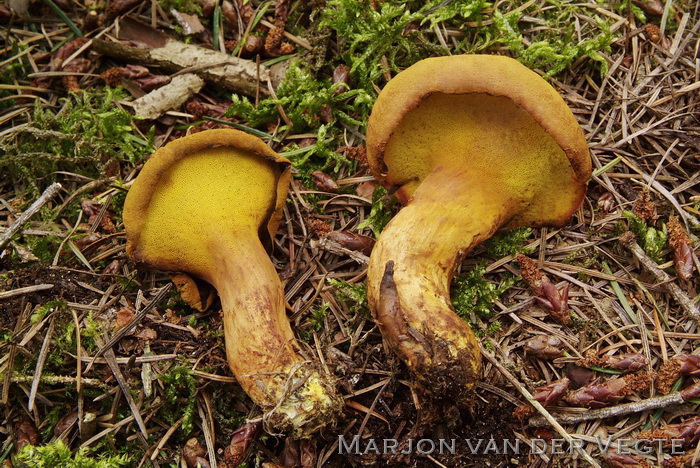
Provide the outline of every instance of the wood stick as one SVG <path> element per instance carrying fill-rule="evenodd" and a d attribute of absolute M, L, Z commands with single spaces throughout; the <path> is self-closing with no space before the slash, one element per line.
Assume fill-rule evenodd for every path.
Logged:
<path fill-rule="evenodd" d="M 0 300 L 6 299 L 12 297 L 31 293 L 41 291 L 47 290 L 53 288 L 54 284 L 40 284 L 42 285 L 37 285 L 19 288 L 12 290 L 8 291 L 0 292 Z"/>
<path fill-rule="evenodd" d="M 44 384 L 53 385 L 77 385 L 77 378 L 68 376 L 45 375 L 41 375 L 39 381 Z M 99 379 L 82 377 L 80 382 L 84 385 L 95 387 L 105 390 L 111 390 L 113 387 Z M 33 375 L 19 375 L 15 374 L 11 376 L 10 382 L 15 383 L 31 383 L 38 379 Z"/>
<path fill-rule="evenodd" d="M 628 232 L 619 237 L 619 243 L 631 252 L 636 259 L 648 270 L 675 299 L 689 317 L 697 322 L 700 322 L 700 311 L 697 306 L 689 296 L 685 294 L 677 284 L 673 282 L 671 277 L 657 266 L 657 264 L 650 258 L 646 254 L 636 241 L 633 233 Z"/>
<path fill-rule="evenodd" d="M 571 425 L 586 421 L 608 418 L 662 408 L 677 404 L 681 404 L 685 402 L 681 392 L 676 392 L 671 394 L 619 405 L 615 406 L 589 410 L 581 413 L 569 414 L 557 414 L 554 419 L 561 424 Z M 534 427 L 547 427 L 551 422 L 540 416 L 529 419 L 529 426 Z"/>
<path fill-rule="evenodd" d="M 52 183 L 28 209 L 17 218 L 15 222 L 6 229 L 0 236 L 0 250 L 10 241 L 11 237 L 19 231 L 33 215 L 37 213 L 43 206 L 55 196 L 62 187 L 60 183 Z"/>
<path fill-rule="evenodd" d="M 263 94 L 268 95 L 266 83 L 270 80 L 276 85 L 280 79 L 272 69 L 262 65 L 258 67 L 256 63 L 216 51 L 170 39 L 166 41 L 163 46 L 147 49 L 133 47 L 121 42 L 94 39 L 92 49 L 104 55 L 124 60 L 131 63 L 160 67 L 164 72 L 175 73 L 182 71 L 194 73 L 209 83 L 240 93 L 255 97 L 258 87 Z"/>

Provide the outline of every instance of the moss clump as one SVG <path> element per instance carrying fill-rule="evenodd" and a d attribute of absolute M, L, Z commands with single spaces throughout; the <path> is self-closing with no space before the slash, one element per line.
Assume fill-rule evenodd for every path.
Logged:
<path fill-rule="evenodd" d="M 60 311 L 58 312 L 65 310 L 67 303 L 64 301 L 58 300 L 50 301 L 46 303 L 34 311 L 30 317 L 30 323 L 34 324 L 44 319 L 44 318 L 49 312 Z"/>
<path fill-rule="evenodd" d="M 596 31 L 586 31 L 588 38 L 579 42 L 574 19 L 577 8 L 567 2 L 558 3 L 546 2 L 556 7 L 536 15 L 545 20 L 546 27 L 527 42 L 519 29 L 520 20 L 527 11 L 514 10 L 506 13 L 496 10 L 493 17 L 494 22 L 487 35 L 488 39 L 482 46 L 478 46 L 475 51 L 498 44 L 506 46 L 518 60 L 530 68 L 538 68 L 545 71 L 545 76 L 552 76 L 561 72 L 581 57 L 587 57 L 598 65 L 601 76 L 607 73 L 607 62 L 600 52 L 609 50 L 614 39 L 610 29 L 610 24 L 596 16 L 593 18 L 595 26 L 586 23 L 586 28 L 592 28 Z M 541 8 L 534 5 L 530 8 Z"/>
<path fill-rule="evenodd" d="M 666 224 L 662 222 L 660 230 L 646 224 L 647 223 L 635 214 L 623 209 L 622 214 L 629 222 L 629 229 L 637 236 L 637 240 L 640 246 L 644 249 L 645 253 L 657 263 L 661 264 L 664 261 L 662 253 L 667 245 L 668 234 Z"/>
<path fill-rule="evenodd" d="M 324 323 L 325 319 L 328 315 L 329 303 L 323 302 L 320 307 L 312 309 L 310 318 L 311 326 L 317 332 L 322 330 Z"/>
<path fill-rule="evenodd" d="M 52 236 L 26 236 L 26 243 L 34 255 L 38 258 L 40 262 L 47 264 L 52 262 L 58 248 L 61 242 L 60 238 Z"/>
<path fill-rule="evenodd" d="M 351 312 L 369 316 L 366 283 L 358 283 L 354 284 L 340 279 L 328 278 L 326 281 L 337 290 L 338 298 L 347 303 Z"/>
<path fill-rule="evenodd" d="M 515 284 L 517 277 L 507 277 L 503 279 L 497 284 L 490 282 L 484 278 L 486 267 L 485 263 L 481 263 L 465 274 L 455 277 L 452 284 L 451 292 L 452 304 L 457 314 L 466 321 L 470 321 L 472 314 L 481 319 L 487 319 L 493 317 L 494 313 L 492 308 L 495 301 L 502 294 Z"/>
<path fill-rule="evenodd" d="M 391 219 L 391 213 L 389 200 L 387 196 L 387 190 L 379 185 L 373 193 L 373 201 L 370 213 L 366 219 L 356 227 L 359 230 L 370 227 L 377 238 L 381 232 Z"/>
<path fill-rule="evenodd" d="M 162 415 L 168 423 L 173 424 L 182 416 L 181 432 L 183 436 L 187 436 L 193 429 L 193 419 L 195 411 L 196 401 L 195 395 L 197 390 L 196 383 L 196 379 L 193 377 L 191 369 L 185 365 L 176 365 L 167 372 L 158 377 L 165 385 L 165 396 L 166 404 L 161 411 Z"/>
<path fill-rule="evenodd" d="M 427 3 L 390 1 L 375 2 L 360 0 L 330 0 L 322 14 L 321 27 L 327 27 L 335 31 L 341 45 L 345 51 L 342 57 L 351 69 L 351 74 L 361 88 L 375 95 L 372 87 L 380 81 L 384 72 L 396 72 L 402 67 L 408 66 L 423 58 L 433 55 L 443 55 L 447 52 L 443 47 L 432 42 L 426 37 L 419 26 L 425 19 L 437 21 L 458 13 L 451 9 L 446 16 L 438 16 L 437 9 L 432 18 L 426 18 L 426 13 L 433 6 L 440 2 L 432 1 Z M 382 57 L 386 57 L 387 69 L 381 63 Z"/>
<path fill-rule="evenodd" d="M 260 127 L 278 120 L 279 116 L 278 106 L 282 108 L 289 120 L 289 124 L 283 124 L 280 131 L 288 130 L 294 132 L 315 131 L 317 134 L 315 144 L 305 148 L 292 147 L 282 154 L 289 158 L 302 173 L 307 175 L 314 170 L 324 170 L 333 166 L 337 171 L 341 164 L 349 164 L 348 160 L 333 150 L 340 143 L 344 126 L 364 128 L 375 98 L 362 89 L 352 89 L 337 93 L 341 83 L 332 84 L 330 78 L 317 78 L 299 62 L 293 62 L 276 92 L 277 98 L 266 98 L 255 107 L 247 98 L 237 95 L 232 96 L 233 105 L 226 112 L 227 116 L 242 117 L 251 127 Z M 327 115 L 322 120 L 321 114 Z"/>
<path fill-rule="evenodd" d="M 101 177 L 108 166 L 115 162 L 134 164 L 152 152 L 152 143 L 136 135 L 131 124 L 131 115 L 113 103 L 117 100 L 125 98 L 123 90 L 104 88 L 98 92 L 74 94 L 61 100 L 64 106 L 57 112 L 47 109 L 37 100 L 31 124 L 18 127 L 0 140 L 0 170 L 8 170 L 12 176 L 27 182 L 33 194 L 39 195 L 43 187 L 54 181 L 56 171 L 71 171 L 90 177 Z"/>
<path fill-rule="evenodd" d="M 131 462 L 127 455 L 111 456 L 102 456 L 95 458 L 90 457 L 91 450 L 88 448 L 82 448 L 73 454 L 70 449 L 61 439 L 56 442 L 43 446 L 33 446 L 29 445 L 22 448 L 14 459 L 15 465 L 21 467 L 44 468 L 113 468 L 130 466 Z"/>
<path fill-rule="evenodd" d="M 509 231 L 503 234 L 493 237 L 486 241 L 487 254 L 492 257 L 496 258 L 500 258 L 519 253 L 528 254 L 530 249 L 526 249 L 524 245 L 532 234 L 532 229 L 527 227 L 521 227 Z"/>

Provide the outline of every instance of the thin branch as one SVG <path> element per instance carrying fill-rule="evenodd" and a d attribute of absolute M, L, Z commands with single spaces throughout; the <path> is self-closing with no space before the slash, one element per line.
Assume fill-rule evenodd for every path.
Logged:
<path fill-rule="evenodd" d="M 628 232 L 619 237 L 619 243 L 630 251 L 633 255 L 661 284 L 675 299 L 689 317 L 697 322 L 700 322 L 700 312 L 689 296 L 685 294 L 677 284 L 673 282 L 671 277 L 657 266 L 657 264 L 650 258 L 646 254 L 636 241 L 633 233 Z"/>
<path fill-rule="evenodd" d="M 560 414 L 556 415 L 556 421 L 561 424 L 572 425 L 585 421 L 602 419 L 635 413 L 662 408 L 677 404 L 681 404 L 685 402 L 681 392 L 676 392 L 671 394 L 619 405 L 610 407 L 588 410 L 586 412 L 573 414 Z M 540 416 L 529 419 L 529 426 L 534 427 L 547 427 L 550 423 L 548 420 Z"/>
<path fill-rule="evenodd" d="M 48 202 L 57 194 L 62 187 L 60 183 L 52 183 L 41 195 L 25 212 L 17 218 L 15 222 L 6 229 L 0 236 L 0 249 L 2 249 L 10 240 L 27 222 L 31 217 L 35 214 Z"/>
<path fill-rule="evenodd" d="M 38 380 L 43 384 L 52 385 L 70 385 L 74 384 L 77 386 L 78 381 L 77 377 L 49 375 L 41 375 Z M 82 377 L 80 380 L 81 384 L 106 390 L 110 390 L 112 387 L 99 379 Z M 34 375 L 21 375 L 13 374 L 9 380 L 13 383 L 31 383 L 37 380 Z"/>
<path fill-rule="evenodd" d="M 48 290 L 55 286 L 52 284 L 40 284 L 42 285 L 37 285 L 19 288 L 12 290 L 8 291 L 0 292 L 0 300 L 6 299 L 12 297 L 31 293 Z"/>

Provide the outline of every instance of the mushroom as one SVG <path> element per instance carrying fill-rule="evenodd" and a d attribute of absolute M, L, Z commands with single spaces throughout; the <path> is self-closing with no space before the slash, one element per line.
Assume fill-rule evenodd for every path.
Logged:
<path fill-rule="evenodd" d="M 386 188 L 395 192 L 403 207 L 384 229 L 371 255 L 368 271 L 368 298 L 371 309 L 386 342 L 417 376 L 417 382 L 424 393 L 435 398 L 447 397 L 465 405 L 471 401 L 470 391 L 481 374 L 480 347 L 469 325 L 456 315 L 450 303 L 450 284 L 456 265 L 472 247 L 492 236 L 500 227 L 537 226 L 563 226 L 581 205 L 592 167 L 584 134 L 563 99 L 545 80 L 514 60 L 503 56 L 465 55 L 424 59 L 400 73 L 384 87 L 373 108 L 367 131 L 367 154 L 373 176 Z"/>
<path fill-rule="evenodd" d="M 264 421 L 269 428 L 291 431 L 293 436 L 304 437 L 334 420 L 342 404 L 328 377 L 320 372 L 313 362 L 302 357 L 285 312 L 285 302 L 282 285 L 268 254 L 281 218 L 290 180 L 290 162 L 273 151 L 258 138 L 239 131 L 226 129 L 204 131 L 175 140 L 157 150 L 145 165 L 128 193 L 123 214 L 127 237 L 127 253 L 139 264 L 164 271 L 185 273 L 204 280 L 215 287 L 221 299 L 227 358 L 232 371 L 243 390 L 264 410 Z"/>

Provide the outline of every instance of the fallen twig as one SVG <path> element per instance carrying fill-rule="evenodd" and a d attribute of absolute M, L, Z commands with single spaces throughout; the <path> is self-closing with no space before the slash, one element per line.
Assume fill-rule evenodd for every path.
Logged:
<path fill-rule="evenodd" d="M 202 79 L 196 75 L 191 73 L 175 76 L 170 83 L 155 90 L 135 100 L 133 103 L 136 116 L 147 119 L 156 119 L 166 112 L 178 108 L 185 102 L 201 90 L 204 83 Z"/>
<path fill-rule="evenodd" d="M 661 284 L 670 293 L 683 309 L 689 317 L 697 322 L 700 322 L 700 311 L 691 298 L 686 295 L 677 284 L 671 281 L 672 279 L 669 275 L 659 268 L 655 262 L 650 258 L 646 254 L 636 241 L 633 233 L 628 232 L 619 237 L 619 243 L 629 250 L 634 256 Z"/>
<path fill-rule="evenodd" d="M 361 265 L 368 265 L 369 261 L 369 257 L 360 252 L 351 250 L 343 247 L 338 243 L 328 238 L 324 237 L 317 240 L 313 239 L 309 242 L 312 248 L 319 248 L 334 254 L 342 256 L 346 255 L 356 262 Z"/>
<path fill-rule="evenodd" d="M 6 229 L 0 236 L 0 249 L 2 249 L 12 237 L 15 234 L 23 227 L 26 222 L 48 202 L 55 196 L 62 187 L 60 183 L 52 183 L 28 209 L 17 218 L 15 222 Z"/>
<path fill-rule="evenodd" d="M 555 417 L 557 422 L 561 424 L 576 424 L 585 421 L 609 418 L 619 416 L 667 407 L 672 405 L 684 403 L 686 400 L 694 397 L 696 393 L 696 388 L 700 384 L 696 384 L 682 391 L 663 396 L 650 398 L 638 401 L 605 408 L 595 409 L 580 413 L 572 414 L 559 414 Z M 551 424 L 550 420 L 543 417 L 540 416 L 529 419 L 529 426 L 534 427 L 544 427 Z"/>
<path fill-rule="evenodd" d="M 228 55 L 220 52 L 181 42 L 170 39 L 163 42 L 162 46 L 148 49 L 133 47 L 124 43 L 95 39 L 92 46 L 93 50 L 108 56 L 122 59 L 128 62 L 147 66 L 156 65 L 164 71 L 171 73 L 183 71 L 194 73 L 207 81 L 230 90 L 251 96 L 255 96 L 258 89 L 266 95 L 266 82 L 271 79 L 275 85 L 278 81 L 271 69 L 263 65 L 258 66 L 255 62 Z"/>
<path fill-rule="evenodd" d="M 77 385 L 77 378 L 68 376 L 42 375 L 39 379 L 40 383 L 51 385 Z M 99 379 L 81 377 L 81 384 L 106 390 L 112 389 L 112 387 Z M 21 375 L 13 374 L 9 380 L 13 383 L 30 383 L 37 380 L 34 375 Z"/>
<path fill-rule="evenodd" d="M 19 288 L 12 290 L 8 291 L 0 292 L 0 300 L 6 299 L 12 297 L 32 293 L 47 290 L 52 288 L 55 286 L 52 284 L 40 284 L 42 285 L 37 285 Z"/>

